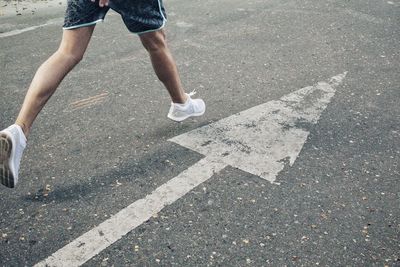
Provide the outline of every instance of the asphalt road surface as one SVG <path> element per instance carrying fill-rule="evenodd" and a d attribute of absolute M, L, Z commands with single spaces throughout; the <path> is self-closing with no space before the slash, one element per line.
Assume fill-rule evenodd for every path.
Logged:
<path fill-rule="evenodd" d="M 106 231 L 118 231 L 130 223 L 132 217 L 142 218 L 143 222 L 127 228 L 126 233 L 91 255 L 80 258 L 71 254 L 77 265 L 96 266 L 400 266 L 400 110 L 399 106 L 400 94 L 400 2 L 368 0 L 301 0 L 218 0 L 169 0 L 164 2 L 168 12 L 167 36 L 187 92 L 194 90 L 207 102 L 207 113 L 203 116 L 177 124 L 166 118 L 170 101 L 167 93 L 153 72 L 148 56 L 137 37 L 126 30 L 118 14 L 110 12 L 103 23 L 98 24 L 84 60 L 68 75 L 34 124 L 20 170 L 20 182 L 15 189 L 0 187 L 0 266 L 32 266 L 69 253 L 68 246 L 104 222 L 110 222 Z M 61 7 L 28 15 L 0 16 L 0 129 L 13 123 L 33 75 L 42 62 L 57 48 L 60 41 L 63 11 Z M 264 173 L 257 174 L 232 164 L 221 165 L 217 155 L 210 164 L 200 165 L 214 150 L 207 155 L 169 140 L 175 137 L 199 129 L 208 129 L 224 118 L 224 126 L 235 134 L 222 140 L 229 146 L 251 155 L 255 148 L 231 140 L 245 139 L 258 131 L 270 133 L 262 135 L 266 142 L 282 145 L 297 144 L 278 161 L 268 160 L 264 150 L 247 165 L 256 168 L 266 168 L 272 164 L 283 166 L 270 177 Z M 303 88 L 325 88 L 332 77 L 342 74 L 342 79 L 319 107 L 314 96 L 306 100 L 308 107 L 316 107 L 317 119 L 292 125 L 284 124 L 274 119 L 277 112 L 271 110 L 270 127 L 248 117 L 246 132 L 236 130 L 234 115 L 262 104 L 277 105 Z M 177 177 L 196 179 L 207 172 L 204 168 L 210 168 L 210 176 L 171 201 L 163 200 L 164 194 L 149 204 L 161 207 L 149 217 L 144 216 L 148 206 L 139 204 L 153 196 Z M 306 133 L 303 142 L 272 136 L 277 131 Z M 113 218 L 133 203 L 138 203 L 132 214 L 116 222 Z M 89 239 L 77 246 L 79 252 L 89 246 L 101 247 Z M 220 138 L 218 134 L 200 131 L 196 138 Z M 109 236 L 99 230 L 99 237 L 108 240 Z M 168 188 L 174 195 L 179 186 Z M 250 161 L 244 156 L 237 164 Z M 291 109 L 292 116 L 299 109 Z"/>

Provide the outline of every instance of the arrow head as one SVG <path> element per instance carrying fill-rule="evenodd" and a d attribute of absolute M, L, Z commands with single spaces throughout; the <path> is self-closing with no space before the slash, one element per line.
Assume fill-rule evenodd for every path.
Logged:
<path fill-rule="evenodd" d="M 309 133 L 306 129 L 310 124 L 316 124 L 321 114 L 333 97 L 337 86 L 341 84 L 347 73 L 348 72 L 332 77 L 329 82 L 321 82 L 313 86 L 306 87 L 284 96 L 279 100 L 270 101 L 223 119 L 214 123 L 175 137 L 169 140 L 205 155 L 208 159 L 238 168 L 263 178 L 271 182 L 275 181 L 277 175 L 284 167 L 286 163 L 292 165 L 301 151 Z"/>

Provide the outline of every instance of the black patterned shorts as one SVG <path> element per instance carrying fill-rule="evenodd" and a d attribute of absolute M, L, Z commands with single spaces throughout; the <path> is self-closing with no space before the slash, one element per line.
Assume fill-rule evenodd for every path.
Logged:
<path fill-rule="evenodd" d="M 99 7 L 98 0 L 95 3 L 90 0 L 68 0 L 63 29 L 68 30 L 93 25 L 100 21 L 102 21 L 110 8 L 120 14 L 128 30 L 134 33 L 140 34 L 157 30 L 163 28 L 166 22 L 166 13 L 163 5 L 162 0 L 110 0 L 108 7 Z"/>

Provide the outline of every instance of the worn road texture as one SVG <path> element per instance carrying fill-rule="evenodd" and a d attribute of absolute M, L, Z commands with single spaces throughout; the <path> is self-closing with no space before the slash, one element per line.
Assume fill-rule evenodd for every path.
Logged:
<path fill-rule="evenodd" d="M 118 14 L 110 12 L 105 22 L 98 25 L 84 60 L 66 78 L 34 124 L 22 162 L 19 183 L 16 189 L 0 188 L 0 266 L 33 266 L 133 202 L 144 197 L 200 160 L 204 156 L 166 140 L 265 102 L 276 100 L 289 93 L 347 71 L 347 76 L 316 125 L 308 125 L 309 136 L 295 163 L 283 169 L 276 178 L 278 185 L 229 166 L 86 262 L 85 266 L 400 266 L 400 188 L 399 183 L 400 141 L 400 54 L 400 2 L 368 0 L 247 0 L 169 0 L 165 2 L 168 13 L 167 35 L 187 92 L 195 89 L 208 105 L 204 116 L 177 124 L 166 118 L 170 102 L 167 92 L 154 74 L 148 56 L 136 36 L 127 31 Z M 46 25 L 15 35 L 0 37 L 0 129 L 14 122 L 28 86 L 37 68 L 57 48 L 60 41 L 63 10 L 59 7 L 47 13 L 0 17 L 1 33 L 33 26 Z"/>

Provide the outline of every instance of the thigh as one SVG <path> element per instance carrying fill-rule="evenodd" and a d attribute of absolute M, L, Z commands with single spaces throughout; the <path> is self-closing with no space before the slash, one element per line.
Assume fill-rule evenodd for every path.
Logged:
<path fill-rule="evenodd" d="M 61 50 L 68 53 L 78 55 L 83 55 L 88 45 L 95 27 L 95 25 L 84 27 L 83 27 L 70 30 L 64 30 L 63 33 L 62 40 L 60 46 L 60 50 Z"/>

